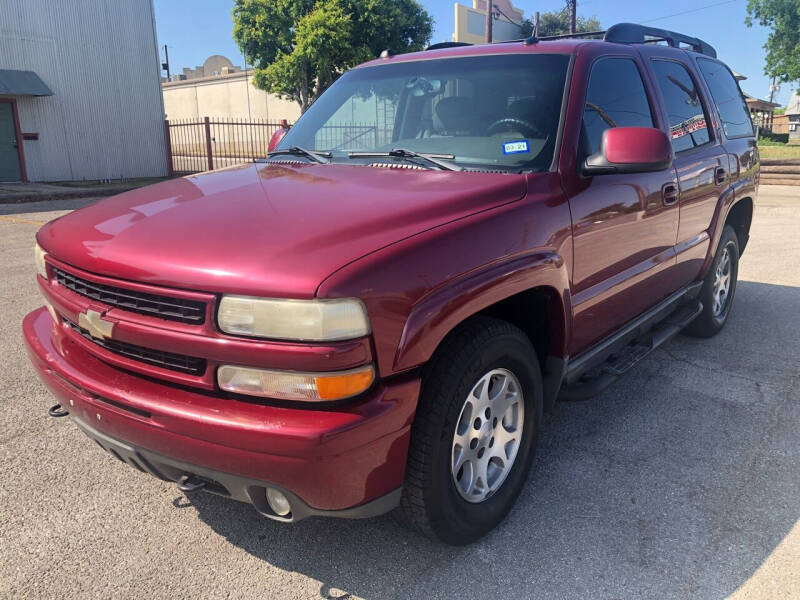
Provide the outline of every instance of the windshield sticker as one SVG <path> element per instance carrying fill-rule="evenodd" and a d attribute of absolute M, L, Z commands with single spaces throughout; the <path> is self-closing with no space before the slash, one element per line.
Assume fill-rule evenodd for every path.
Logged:
<path fill-rule="evenodd" d="M 503 154 L 529 153 L 530 151 L 529 144 L 527 140 L 515 140 L 503 144 Z"/>

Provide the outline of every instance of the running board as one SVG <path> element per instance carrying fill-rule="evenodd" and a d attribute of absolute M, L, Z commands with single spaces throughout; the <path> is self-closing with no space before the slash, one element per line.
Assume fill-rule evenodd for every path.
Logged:
<path fill-rule="evenodd" d="M 654 326 L 643 336 L 636 339 L 624 347 L 610 355 L 608 359 L 597 368 L 593 370 L 594 376 L 585 375 L 574 381 L 563 385 L 560 392 L 559 399 L 569 401 L 584 400 L 598 394 L 631 369 L 648 355 L 667 341 L 676 335 L 703 312 L 703 304 L 696 299 L 679 307 L 665 319 Z"/>

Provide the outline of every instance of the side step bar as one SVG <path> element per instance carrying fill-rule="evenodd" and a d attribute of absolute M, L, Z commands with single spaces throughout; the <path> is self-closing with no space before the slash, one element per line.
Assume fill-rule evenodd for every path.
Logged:
<path fill-rule="evenodd" d="M 560 400 L 570 401 L 587 399 L 601 392 L 653 351 L 677 334 L 703 311 L 703 304 L 695 298 L 698 288 L 684 291 L 676 298 L 670 298 L 667 307 L 659 306 L 601 344 L 597 348 L 582 356 L 569 366 L 559 396 Z M 664 308 L 669 308 L 673 310 L 664 316 Z M 676 300 L 681 302 L 675 308 Z"/>

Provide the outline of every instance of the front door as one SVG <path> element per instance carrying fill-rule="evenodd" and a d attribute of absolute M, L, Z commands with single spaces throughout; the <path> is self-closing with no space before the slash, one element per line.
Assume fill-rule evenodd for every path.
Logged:
<path fill-rule="evenodd" d="M 574 260 L 573 277 L 573 338 L 569 354 L 576 355 L 648 309 L 676 289 L 670 272 L 675 263 L 675 245 L 678 229 L 677 183 L 673 168 L 657 172 L 597 175 L 586 181 L 585 187 L 570 196 L 573 225 Z M 579 154 L 580 161 L 599 150 L 603 131 L 613 126 L 658 127 L 658 115 L 653 112 L 638 62 L 632 57 L 609 57 L 597 60 L 592 66 L 585 102 Z"/>
<path fill-rule="evenodd" d="M 21 181 L 21 173 L 19 157 L 19 153 L 13 106 L 11 103 L 0 101 L 0 182 Z"/>

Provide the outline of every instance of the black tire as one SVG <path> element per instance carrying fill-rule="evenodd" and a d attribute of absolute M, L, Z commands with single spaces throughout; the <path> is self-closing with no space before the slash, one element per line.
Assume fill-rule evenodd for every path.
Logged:
<path fill-rule="evenodd" d="M 703 312 L 684 329 L 684 333 L 694 337 L 709 338 L 717 334 L 724 326 L 728 319 L 735 295 L 738 274 L 739 250 L 739 242 L 735 231 L 730 225 L 726 225 L 723 230 L 716 253 L 702 286 L 699 298 L 703 305 Z M 718 267 L 726 251 L 730 260 L 730 280 L 729 289 L 722 307 L 720 311 L 715 312 L 715 280 Z"/>
<path fill-rule="evenodd" d="M 485 535 L 503 520 L 513 505 L 524 484 L 532 462 L 542 411 L 542 379 L 534 348 L 524 332 L 506 322 L 488 317 L 474 317 L 462 325 L 447 338 L 424 371 L 422 392 L 412 428 L 408 463 L 400 507 L 394 512 L 401 523 L 433 539 L 456 545 L 468 544 Z M 480 378 L 494 369 L 507 369 L 518 379 L 523 396 L 524 416 L 520 441 L 516 457 L 505 478 L 494 493 L 478 504 L 464 499 L 457 490 L 451 470 L 452 443 L 456 425 L 466 398 Z"/>

